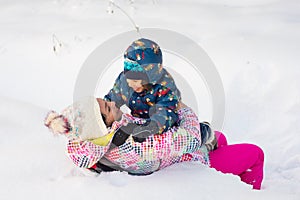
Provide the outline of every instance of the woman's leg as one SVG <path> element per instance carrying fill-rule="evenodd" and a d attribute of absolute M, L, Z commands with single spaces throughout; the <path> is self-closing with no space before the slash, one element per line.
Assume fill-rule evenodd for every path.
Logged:
<path fill-rule="evenodd" d="M 251 144 L 241 144 L 229 145 L 225 146 L 221 144 L 219 148 L 209 153 L 211 167 L 215 169 L 224 173 L 231 173 L 239 176 L 243 182 L 253 185 L 253 189 L 260 189 L 263 177 L 264 154 L 261 148 L 255 145 Z"/>

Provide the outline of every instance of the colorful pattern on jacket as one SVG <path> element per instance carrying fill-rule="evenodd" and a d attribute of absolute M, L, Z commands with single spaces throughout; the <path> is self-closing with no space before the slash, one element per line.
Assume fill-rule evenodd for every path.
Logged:
<path fill-rule="evenodd" d="M 88 141 L 69 140 L 67 147 L 67 151 L 68 155 L 75 164 L 80 167 L 89 168 L 95 164 L 103 157 L 128 172 L 134 174 L 148 174 L 164 168 L 173 164 L 186 161 L 199 161 L 206 165 L 209 165 L 208 153 L 206 147 L 201 145 L 201 134 L 198 119 L 191 109 L 187 108 L 178 111 L 180 120 L 180 127 L 174 127 L 165 133 L 158 135 L 153 135 L 147 138 L 145 142 L 142 143 L 134 142 L 131 135 L 122 146 L 110 148 L 111 143 L 106 146 L 98 146 Z M 131 116 L 125 115 L 121 121 L 114 123 L 113 129 L 117 129 L 125 124 L 129 122 L 144 123 L 138 119 Z"/>
<path fill-rule="evenodd" d="M 157 123 L 160 129 L 160 133 L 166 131 L 175 124 L 178 120 L 177 107 L 179 102 L 178 97 L 172 89 L 171 87 L 167 87 L 160 84 L 156 84 L 140 93 L 133 91 L 134 90 L 127 85 L 126 79 L 123 73 L 121 73 L 115 82 L 114 86 L 104 98 L 107 101 L 111 101 L 115 102 L 117 107 L 120 107 L 125 104 L 131 109 L 133 116 L 146 119 L 153 120 Z"/>

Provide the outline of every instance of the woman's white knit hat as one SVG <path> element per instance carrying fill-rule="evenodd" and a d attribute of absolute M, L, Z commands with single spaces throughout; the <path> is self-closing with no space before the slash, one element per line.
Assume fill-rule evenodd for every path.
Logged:
<path fill-rule="evenodd" d="M 52 132 L 60 134 L 64 134 L 68 137 L 75 138 L 79 138 L 82 140 L 86 140 L 98 138 L 108 134 L 108 130 L 104 122 L 101 114 L 100 107 L 95 97 L 85 97 L 69 106 L 63 110 L 61 115 L 53 111 L 48 114 L 45 120 L 45 124 Z"/>

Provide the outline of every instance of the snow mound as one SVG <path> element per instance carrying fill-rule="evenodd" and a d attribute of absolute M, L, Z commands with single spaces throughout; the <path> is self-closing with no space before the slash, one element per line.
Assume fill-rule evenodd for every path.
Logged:
<path fill-rule="evenodd" d="M 34 105 L 11 99 L 0 98 L 0 117 L 1 125 L 0 132 L 2 137 L 0 148 L 0 153 L 2 162 L 0 173 L 1 179 L 0 183 L 2 187 L 0 193 L 1 199 L 30 199 L 34 198 L 45 199 L 67 199 L 98 198 L 96 197 L 115 199 L 136 199 L 140 198 L 147 199 L 189 199 L 198 197 L 202 199 L 237 199 L 237 197 L 242 195 L 244 199 L 287 199 L 296 199 L 296 196 L 271 192 L 266 190 L 258 191 L 251 190 L 251 186 L 245 184 L 239 181 L 239 177 L 228 174 L 226 175 L 204 166 L 196 162 L 177 164 L 148 176 L 131 176 L 123 172 L 103 173 L 99 175 L 95 174 L 83 169 L 76 168 L 66 156 L 64 152 L 65 139 L 61 137 L 53 137 L 51 133 L 43 126 L 43 120 L 48 110 Z M 295 166 L 294 162 L 299 162 L 299 157 L 295 157 L 290 159 L 286 166 Z M 294 172 L 290 171 L 291 175 L 299 171 Z"/>

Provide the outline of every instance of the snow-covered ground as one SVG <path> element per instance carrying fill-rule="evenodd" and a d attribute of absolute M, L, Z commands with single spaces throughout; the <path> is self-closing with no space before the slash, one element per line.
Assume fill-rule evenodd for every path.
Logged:
<path fill-rule="evenodd" d="M 43 125 L 43 118 L 49 109 L 60 110 L 72 102 L 75 81 L 81 66 L 90 53 L 103 42 L 115 35 L 134 28 L 126 16 L 117 8 L 112 15 L 107 14 L 108 1 L 94 0 L 30 0 L 26 1 L 10 0 L 0 0 L 0 7 L 0 132 L 1 136 L 0 145 L 1 166 L 0 171 L 0 199 L 79 199 L 88 198 L 137 199 L 189 199 L 193 198 L 210 199 L 291 199 L 300 200 L 300 136 L 300 79 L 299 57 L 300 49 L 300 3 L 296 0 L 243 0 L 193 0 L 181 1 L 154 0 L 156 1 L 137 0 L 131 5 L 126 1 L 115 1 L 127 11 L 141 28 L 153 27 L 173 30 L 188 36 L 199 44 L 213 60 L 223 81 L 226 98 L 226 118 L 223 130 L 227 136 L 230 143 L 249 142 L 257 144 L 265 150 L 265 177 L 262 191 L 253 191 L 250 186 L 243 184 L 236 176 L 223 174 L 194 163 L 178 164 L 146 177 L 134 177 L 121 173 L 106 173 L 96 177 L 76 168 L 65 155 L 64 138 L 53 137 Z M 165 64 L 170 67 L 178 65 L 171 55 L 165 55 Z M 57 47 L 57 52 L 53 52 L 53 44 L 59 41 L 63 47 Z M 198 112 L 200 119 L 206 118 L 211 114 Z M 110 74 L 112 81 L 118 74 Z M 110 86 L 103 86 L 104 94 Z"/>

